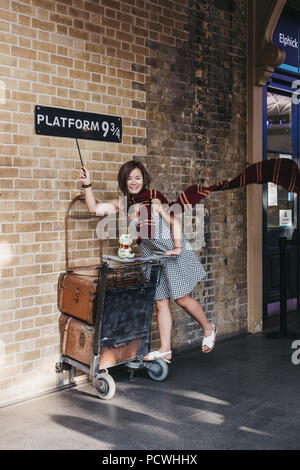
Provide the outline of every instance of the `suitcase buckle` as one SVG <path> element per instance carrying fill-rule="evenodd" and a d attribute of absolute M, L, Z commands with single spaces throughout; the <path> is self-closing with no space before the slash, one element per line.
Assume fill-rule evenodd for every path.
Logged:
<path fill-rule="evenodd" d="M 81 332 L 79 339 L 79 343 L 80 347 L 84 347 L 85 341 L 85 334 Z"/>
<path fill-rule="evenodd" d="M 79 301 L 80 287 L 79 289 L 79 286 L 76 290 L 75 297 L 74 295 L 74 300 L 77 304 Z"/>

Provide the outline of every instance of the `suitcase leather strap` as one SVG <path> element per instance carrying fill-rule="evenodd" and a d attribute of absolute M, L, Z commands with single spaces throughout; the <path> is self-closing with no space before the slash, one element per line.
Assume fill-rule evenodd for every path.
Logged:
<path fill-rule="evenodd" d="M 67 321 L 65 325 L 64 330 L 62 346 L 62 355 L 65 355 L 67 342 L 68 332 L 69 324 L 72 319 L 70 316 Z"/>

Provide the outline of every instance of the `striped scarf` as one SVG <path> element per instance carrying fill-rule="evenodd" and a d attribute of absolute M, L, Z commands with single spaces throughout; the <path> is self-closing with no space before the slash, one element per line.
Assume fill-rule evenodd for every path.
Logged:
<path fill-rule="evenodd" d="M 138 194 L 130 196 L 130 205 L 139 203 L 147 209 L 140 211 L 139 223 L 137 229 L 139 233 L 138 244 L 142 239 L 149 238 L 155 238 L 155 225 L 151 213 L 151 200 L 155 198 L 159 199 L 162 204 L 166 204 L 170 207 L 175 204 L 179 205 L 182 211 L 186 208 L 190 209 L 211 193 L 217 191 L 229 190 L 245 186 L 252 183 L 260 184 L 272 182 L 283 187 L 289 192 L 294 192 L 300 195 L 300 172 L 295 160 L 284 158 L 275 158 L 257 162 L 249 166 L 240 174 L 231 180 L 225 180 L 208 187 L 197 184 L 190 186 L 173 202 L 169 202 L 163 194 L 156 190 L 148 190 Z"/>

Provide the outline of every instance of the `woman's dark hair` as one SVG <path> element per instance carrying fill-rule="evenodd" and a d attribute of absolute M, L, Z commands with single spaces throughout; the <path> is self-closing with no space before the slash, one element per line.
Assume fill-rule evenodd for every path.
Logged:
<path fill-rule="evenodd" d="M 129 202 L 130 197 L 127 186 L 127 181 L 131 171 L 137 168 L 140 169 L 143 177 L 143 186 L 142 191 L 149 189 L 151 178 L 144 165 L 140 162 L 132 160 L 123 164 L 120 169 L 118 175 L 118 182 L 119 188 L 123 194 L 127 196 L 128 202 Z"/>

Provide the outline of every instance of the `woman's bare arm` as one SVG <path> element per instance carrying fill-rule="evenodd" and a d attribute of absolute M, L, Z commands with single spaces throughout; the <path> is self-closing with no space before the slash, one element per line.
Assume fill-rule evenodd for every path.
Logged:
<path fill-rule="evenodd" d="M 119 210 L 119 201 L 118 199 L 114 199 L 104 203 L 97 203 L 96 206 L 95 214 L 98 216 L 103 216 L 112 214 L 116 214 Z"/>
<path fill-rule="evenodd" d="M 178 255 L 181 253 L 182 245 L 182 231 L 181 226 L 179 222 L 174 215 L 169 213 L 165 211 L 159 199 L 153 198 L 152 201 L 153 208 L 157 213 L 161 215 L 164 220 L 169 224 L 171 228 L 174 245 L 174 250 L 168 250 L 165 254 Z"/>
<path fill-rule="evenodd" d="M 91 185 L 91 181 L 90 174 L 88 170 L 83 167 L 80 172 L 80 178 L 84 185 L 89 187 L 84 188 L 85 199 L 89 212 L 98 216 L 103 216 L 111 214 L 116 214 L 119 210 L 119 199 L 114 199 L 109 201 L 105 203 L 97 203 L 96 199 L 95 199 Z"/>

